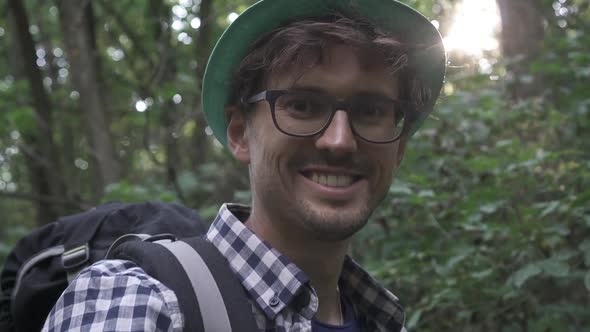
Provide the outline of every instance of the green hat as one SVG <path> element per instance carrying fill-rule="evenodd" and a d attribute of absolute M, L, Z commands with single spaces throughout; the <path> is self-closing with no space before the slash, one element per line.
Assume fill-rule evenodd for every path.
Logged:
<path fill-rule="evenodd" d="M 203 80 L 202 105 L 209 125 L 218 140 L 226 147 L 227 141 L 226 131 L 228 125 L 225 115 L 224 108 L 229 101 L 233 76 L 239 64 L 248 53 L 253 44 L 263 35 L 280 26 L 298 19 L 326 16 L 336 11 L 346 14 L 363 17 L 385 31 L 400 37 L 403 41 L 424 46 L 417 52 L 411 53 L 412 61 L 416 64 L 417 76 L 431 91 L 430 104 L 426 106 L 411 132 L 414 133 L 432 110 L 443 83 L 446 65 L 446 56 L 440 33 L 426 17 L 405 4 L 392 0 L 263 0 L 254 4 L 241 14 L 224 32 L 215 46 L 209 59 Z"/>

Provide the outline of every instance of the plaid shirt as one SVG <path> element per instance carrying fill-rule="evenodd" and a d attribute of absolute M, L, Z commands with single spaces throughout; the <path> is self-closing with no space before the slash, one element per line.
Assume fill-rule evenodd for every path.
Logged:
<path fill-rule="evenodd" d="M 162 283 L 146 274 L 142 269 L 130 261 L 118 260 L 107 260 L 98 262 L 81 272 L 66 289 L 48 316 L 42 331 L 183 331 L 183 318 L 176 295 Z M 313 318 L 318 309 L 319 301 L 316 293 L 303 271 L 245 227 L 241 220 L 245 220 L 251 211 L 245 206 L 224 204 L 206 235 L 228 261 L 231 268 L 237 275 L 249 295 L 254 316 L 261 331 L 291 331 L 310 332 Z M 340 290 L 351 302 L 365 332 L 406 331 L 403 327 L 405 315 L 396 297 L 383 288 L 350 258 L 346 256 L 340 279 Z"/>

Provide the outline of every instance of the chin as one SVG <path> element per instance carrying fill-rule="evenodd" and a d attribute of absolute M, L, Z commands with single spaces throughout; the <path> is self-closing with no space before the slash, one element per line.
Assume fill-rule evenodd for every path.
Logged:
<path fill-rule="evenodd" d="M 318 240 L 331 241 L 340 241 L 345 240 L 351 237 L 364 227 L 367 223 L 370 216 L 371 212 L 367 207 L 354 209 L 343 207 L 312 207 L 308 204 L 296 204 L 300 206 L 299 213 L 301 216 L 300 221 L 303 227 L 308 230 L 311 235 Z"/>

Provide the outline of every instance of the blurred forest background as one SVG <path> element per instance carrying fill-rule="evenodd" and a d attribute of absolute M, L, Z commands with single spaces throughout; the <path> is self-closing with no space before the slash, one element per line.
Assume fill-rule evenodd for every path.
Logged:
<path fill-rule="evenodd" d="M 407 156 L 384 204 L 373 216 L 371 224 L 358 236 L 352 254 L 400 297 L 409 313 L 407 325 L 413 331 L 590 331 L 590 1 L 586 0 L 405 0 L 433 20 L 443 35 L 449 51 L 448 77 L 436 111 L 410 142 Z M 179 202 L 199 210 L 203 217 L 212 219 L 222 201 L 249 201 L 247 170 L 231 159 L 210 134 L 200 109 L 201 80 L 210 49 L 224 28 L 253 0 L 92 0 L 8 0 L 0 3 L 0 263 L 18 239 L 37 226 L 106 201 L 162 200 Z"/>

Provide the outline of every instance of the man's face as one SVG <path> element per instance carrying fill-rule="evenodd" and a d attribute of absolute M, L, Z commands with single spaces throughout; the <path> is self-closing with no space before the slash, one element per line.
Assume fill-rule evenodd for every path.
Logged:
<path fill-rule="evenodd" d="M 238 159 L 249 164 L 252 195 L 253 216 L 260 216 L 283 232 L 292 230 L 305 233 L 314 238 L 326 240 L 342 240 L 348 238 L 365 225 L 369 216 L 385 196 L 402 155 L 405 137 L 393 143 L 383 144 L 368 143 L 356 137 L 351 130 L 346 112 L 337 110 L 328 128 L 321 135 L 303 138 L 287 136 L 275 128 L 268 103 L 263 101 L 256 104 L 244 126 L 244 139 L 242 152 L 234 153 Z M 287 89 L 298 89 L 319 91 L 343 99 L 362 94 L 381 95 L 395 100 L 398 94 L 397 79 L 389 75 L 385 65 L 362 65 L 354 49 L 344 46 L 332 46 L 325 50 L 322 63 L 311 67 L 299 68 L 288 73 L 271 76 L 267 83 L 266 90 Z"/>

